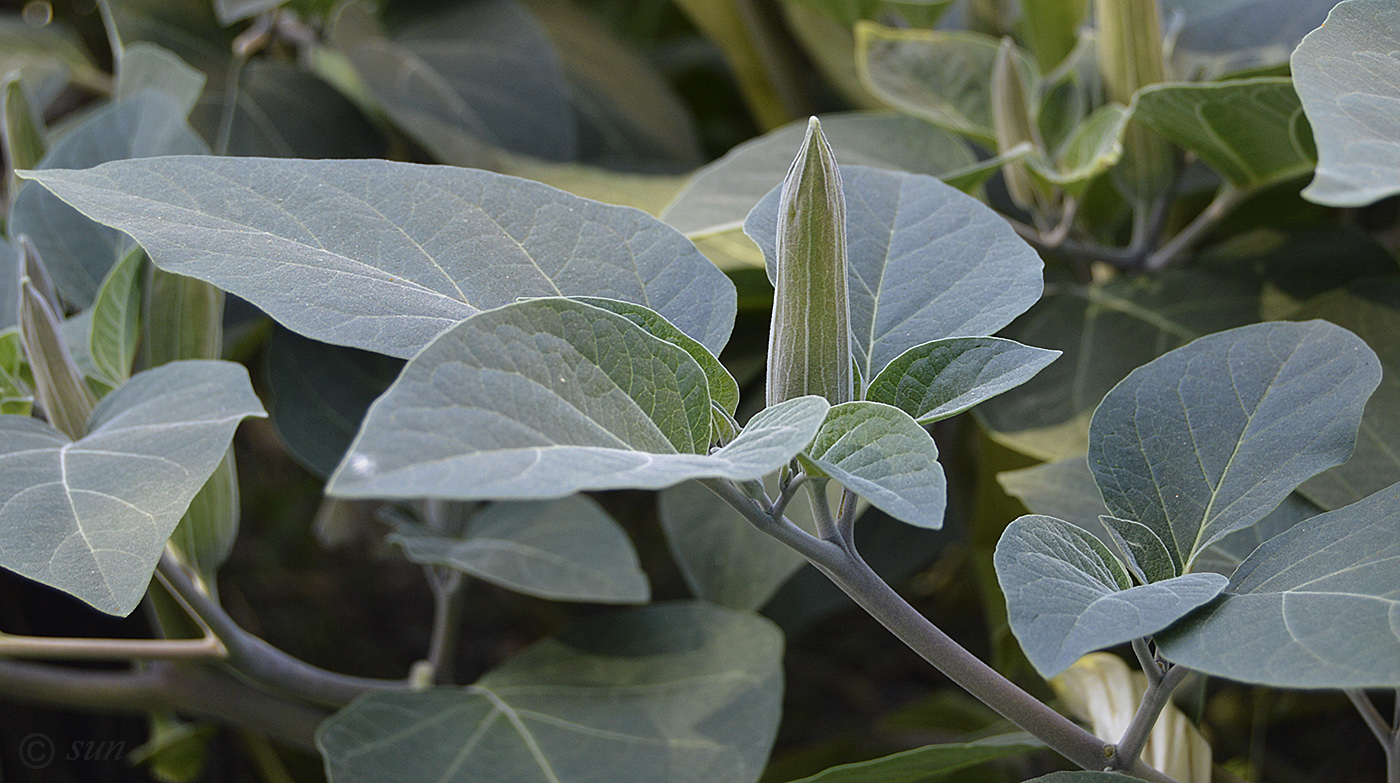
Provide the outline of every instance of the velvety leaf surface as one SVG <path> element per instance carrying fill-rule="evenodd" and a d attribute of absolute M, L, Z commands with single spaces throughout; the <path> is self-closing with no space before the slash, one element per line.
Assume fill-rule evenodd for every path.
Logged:
<path fill-rule="evenodd" d="M 1294 688 L 1341 688 L 1394 687 L 1400 684 L 1400 556 L 1400 485 L 1393 485 L 1355 504 L 1307 519 L 1262 544 L 1236 571 L 1224 596 L 1159 639 L 1164 657 L 1202 672 L 1247 682 Z"/>
<path fill-rule="evenodd" d="M 800 457 L 810 471 L 834 479 L 892 517 L 916 526 L 934 529 L 941 528 L 947 499 L 946 480 L 941 466 L 937 461 L 938 451 L 932 437 L 906 413 L 889 405 L 860 401 L 832 407 L 811 445 Z"/>
<path fill-rule="evenodd" d="M 776 470 L 809 444 L 829 406 L 818 397 L 799 398 L 756 414 L 738 438 L 711 454 L 711 402 L 705 373 L 686 351 L 651 335 L 623 316 L 568 299 L 535 299 L 483 313 L 446 332 L 409 362 L 399 379 L 371 408 L 360 434 L 330 483 L 330 493 L 343 497 L 438 497 L 448 499 L 548 499 L 588 489 L 665 487 L 690 478 L 717 477 L 748 480 Z"/>
<path fill-rule="evenodd" d="M 75 596 L 108 614 L 128 615 L 144 595 L 163 546 L 193 498 L 222 459 L 238 423 L 246 417 L 264 415 L 242 366 L 223 361 L 176 362 L 139 374 L 104 399 L 94 411 L 86 435 L 74 442 L 41 421 L 15 416 L 0 417 L 0 498 L 0 530 L 5 540 L 0 548 L 0 565 Z"/>
<path fill-rule="evenodd" d="M 123 48 L 116 87 L 118 101 L 132 98 L 146 90 L 152 90 L 169 96 L 187 115 L 195 106 L 204 90 L 206 79 L 204 74 L 188 65 L 175 54 L 154 44 L 138 42 Z"/>
<path fill-rule="evenodd" d="M 1027 657 L 1043 677 L 1053 677 L 1067 668 L 1086 653 L 1155 633 L 1218 595 L 1228 580 L 1217 574 L 1189 574 L 1157 583 L 1133 586 L 1121 563 L 1090 533 L 1060 520 L 1041 516 L 1026 516 L 1008 526 L 996 548 L 995 562 L 998 579 L 1007 602 L 1008 620 Z"/>
<path fill-rule="evenodd" d="M 854 353 L 863 379 L 872 379 L 904 351 L 930 341 L 953 337 L 988 335 L 1004 327 L 1033 304 L 1042 293 L 1041 260 L 994 211 L 933 177 L 842 165 L 847 220 L 850 319 Z M 745 232 L 762 248 L 773 280 L 779 193 L 774 189 L 753 209 L 745 224 Z"/>
<path fill-rule="evenodd" d="M 996 759 L 1016 755 L 1042 747 L 1041 743 L 1027 734 L 1012 734 L 963 743 L 946 743 L 934 744 L 866 761 L 833 767 L 794 783 L 923 783 L 931 778 L 981 764 Z"/>
<path fill-rule="evenodd" d="M 1192 151 L 1238 188 L 1259 187 L 1312 172 L 1317 155 L 1301 102 L 1289 78 L 1254 78 L 1207 84 L 1174 83 L 1149 86 L 1134 96 L 1133 120 L 1145 124 L 1177 145 Z"/>
<path fill-rule="evenodd" d="M 185 121 L 186 110 L 167 95 L 146 90 L 128 100 L 115 102 L 94 111 L 56 143 L 39 163 L 40 170 L 84 169 L 111 161 L 157 156 L 207 153 L 207 147 Z M 125 253 L 125 241 L 120 231 L 99 225 L 43 188 L 27 184 L 19 191 L 12 205 L 7 229 L 11 236 L 28 235 L 45 263 L 62 298 L 83 308 L 91 304 L 109 269 Z"/>
<path fill-rule="evenodd" d="M 577 295 L 604 296 L 647 305 L 717 354 L 727 340 L 735 309 L 733 285 L 676 231 L 636 210 L 590 202 L 536 183 L 482 171 L 371 160 L 331 161 L 177 157 L 115 163 L 89 171 L 34 171 L 31 176 L 93 218 L 133 235 L 161 268 L 208 281 L 255 304 L 288 327 L 314 339 L 408 358 L 445 328 L 478 312 L 528 296 Z"/>
<path fill-rule="evenodd" d="M 1013 341 L 990 337 L 943 339 L 911 348 L 890 362 L 870 384 L 866 391 L 866 399 L 895 406 L 916 419 L 921 424 L 927 424 L 953 416 L 1028 380 L 1058 357 L 1061 353 L 1022 345 Z"/>
<path fill-rule="evenodd" d="M 1321 320 L 1303 323 L 1258 324 L 1207 336 L 1135 370 L 1104 399 L 1091 424 L 1089 463 L 1106 504 L 1115 516 L 1146 525 L 1168 548 L 1180 574 L 1189 569 L 1196 554 L 1225 535 L 1258 522 L 1306 479 L 1350 457 L 1364 404 L 1381 379 L 1381 368 L 1373 352 L 1354 334 Z"/>
<path fill-rule="evenodd" d="M 466 688 L 439 688 L 417 693 L 378 693 L 363 697 L 322 725 L 317 738 L 331 783 L 379 782 L 390 779 L 411 783 L 589 783 L 603 779 L 620 783 L 755 783 L 763 770 L 781 713 L 782 635 L 770 621 L 696 602 L 659 605 L 605 614 L 532 646 Z"/>
<path fill-rule="evenodd" d="M 1291 60 L 1295 85 L 1317 140 L 1319 160 L 1315 179 L 1302 193 L 1307 199 L 1331 206 L 1361 206 L 1400 191 L 1400 121 L 1396 106 L 1400 106 L 1400 62 L 1394 54 L 1400 47 L 1400 9 L 1386 0 L 1346 0 L 1331 10 L 1325 25 L 1312 32 L 1300 43 Z"/>
<path fill-rule="evenodd" d="M 400 545 L 410 561 L 454 568 L 469 575 L 515 591 L 548 599 L 613 603 L 643 603 L 651 593 L 646 575 L 641 571 L 633 545 L 624 530 L 592 498 L 576 495 L 551 501 L 495 502 L 474 513 L 460 531 L 437 531 L 425 525 L 401 524 L 389 540 Z"/>

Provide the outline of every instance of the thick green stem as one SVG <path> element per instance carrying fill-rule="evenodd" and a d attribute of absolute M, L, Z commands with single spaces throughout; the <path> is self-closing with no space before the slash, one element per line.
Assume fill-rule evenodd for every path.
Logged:
<path fill-rule="evenodd" d="M 0 659 L 26 658 L 52 660 L 157 660 L 221 658 L 227 654 L 224 645 L 214 636 L 198 639 L 124 639 L 56 638 L 0 634 Z"/>
<path fill-rule="evenodd" d="M 463 605 L 467 580 L 460 571 L 428 567 L 427 572 L 435 599 L 434 621 L 427 659 L 433 668 L 433 681 L 438 684 L 451 684 L 453 680 L 458 639 L 463 615 Z"/>
<path fill-rule="evenodd" d="M 1140 755 L 1162 711 L 1169 702 L 1172 693 L 1191 671 L 1183 666 L 1172 666 L 1154 683 L 1147 688 L 1135 714 L 1124 734 L 1117 744 L 1117 760 L 1120 769 L 1126 769 L 1139 762 Z"/>

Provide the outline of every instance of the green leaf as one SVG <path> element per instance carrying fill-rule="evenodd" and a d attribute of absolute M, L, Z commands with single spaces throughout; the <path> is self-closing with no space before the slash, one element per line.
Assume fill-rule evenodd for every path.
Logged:
<path fill-rule="evenodd" d="M 34 395 L 24 376 L 27 369 L 17 326 L 0 331 L 0 415 L 10 415 L 29 416 L 32 412 Z"/>
<path fill-rule="evenodd" d="M 940 339 L 911 348 L 894 359 L 870 382 L 865 399 L 895 406 L 925 425 L 947 418 L 967 410 L 983 401 L 1026 382 L 1060 355 L 1060 351 L 1049 351 L 994 337 Z"/>
<path fill-rule="evenodd" d="M 1032 156 L 1028 160 L 1032 171 L 1045 180 L 1063 188 L 1072 195 L 1081 196 L 1091 180 L 1109 170 L 1120 160 L 1123 153 L 1123 137 L 1130 115 L 1129 109 L 1117 104 L 1108 104 L 1095 111 L 1077 125 L 1055 157 L 1053 164 L 1049 165 L 1040 157 Z"/>
<path fill-rule="evenodd" d="M 0 110 L 4 120 L 3 133 L 0 137 L 3 141 L 7 173 L 15 170 L 33 168 L 42 158 L 46 151 L 43 126 L 40 117 L 36 115 L 22 79 L 13 71 L 4 82 L 4 103 Z M 13 181 L 7 181 L 6 188 L 13 188 Z"/>
<path fill-rule="evenodd" d="M 870 22 L 861 22 L 856 27 L 857 63 L 862 81 L 876 96 L 892 107 L 964 136 L 990 149 L 996 148 L 990 99 L 993 67 L 999 49 L 996 39 L 976 33 L 887 28 Z M 1033 84 L 1039 81 L 1034 65 L 1021 53 L 1017 59 L 1026 83 Z"/>
<path fill-rule="evenodd" d="M 386 35 L 369 4 L 347 3 L 338 11 L 330 31 L 330 40 L 353 66 L 363 84 L 393 120 L 442 163 L 464 166 L 489 166 L 494 147 L 553 160 L 571 160 L 577 157 L 577 129 L 558 55 L 533 17 L 512 0 L 484 0 L 422 17 Z"/>
<path fill-rule="evenodd" d="M 1177 73 L 1194 80 L 1205 81 L 1246 70 L 1255 71 L 1288 66 L 1289 56 L 1306 34 L 1320 26 L 1338 0 L 1162 0 L 1161 5 L 1165 18 L 1179 21 L 1180 27 L 1175 36 L 1173 55 Z"/>
<path fill-rule="evenodd" d="M 1020 29 L 1042 72 L 1050 72 L 1071 54 L 1078 43 L 1078 31 L 1089 16 L 1089 0 L 1043 0 L 1039 2 L 1029 2 L 1021 6 L 1021 16 Z"/>
<path fill-rule="evenodd" d="M 0 241 L 0 331 L 8 330 L 17 324 L 20 295 L 20 282 L 21 278 L 20 255 L 15 246 L 7 241 Z"/>
<path fill-rule="evenodd" d="M 140 334 L 141 318 L 141 273 L 144 268 L 145 254 L 137 247 L 125 255 L 110 271 L 98 291 L 92 313 L 93 324 L 89 345 L 93 363 L 105 381 L 114 386 L 119 385 L 130 376 Z"/>
<path fill-rule="evenodd" d="M 670 550 L 688 587 L 696 597 L 731 609 L 755 611 L 765 605 L 777 590 L 807 562 L 796 552 L 756 528 L 716 495 L 696 482 L 686 482 L 659 492 L 658 516 Z M 796 522 L 803 512 L 810 515 L 810 510 L 805 508 L 807 493 L 798 493 L 784 515 Z"/>
<path fill-rule="evenodd" d="M 133 98 L 145 90 L 152 90 L 164 94 L 170 98 L 188 114 L 198 102 L 203 92 L 206 80 L 205 75 L 187 64 L 172 52 L 151 43 L 138 42 L 123 48 L 120 59 L 116 85 L 118 101 Z M 27 164 L 21 168 L 33 168 Z"/>
<path fill-rule="evenodd" d="M 146 91 L 128 100 L 115 102 L 92 112 L 50 149 L 38 166 L 40 170 L 86 169 L 106 162 L 163 155 L 207 153 L 207 148 L 185 121 L 185 110 L 165 94 Z M 19 191 L 12 206 L 7 227 L 11 236 L 28 235 L 44 260 L 61 297 L 83 308 L 91 305 L 108 270 L 127 252 L 129 243 L 118 230 L 94 224 L 90 219 L 42 188 L 26 185 Z"/>
<path fill-rule="evenodd" d="M 1183 148 L 1193 152 L 1239 189 L 1256 188 L 1311 173 L 1317 156 L 1312 135 L 1290 78 L 1253 78 L 1207 84 L 1171 83 L 1150 86 L 1135 94 L 1132 117 Z"/>
<path fill-rule="evenodd" d="M 1044 746 L 1029 734 L 1019 733 L 992 737 L 971 742 L 934 744 L 866 761 L 832 767 L 817 774 L 804 778 L 794 783 L 922 783 L 958 770 L 976 766 L 993 760 L 1018 755 Z"/>
<path fill-rule="evenodd" d="M 222 459 L 238 423 L 246 417 L 264 415 L 243 368 L 232 363 L 203 361 L 174 363 L 138 374 L 103 400 L 94 411 L 85 436 L 75 441 L 36 419 L 0 416 L 0 499 L 0 530 L 7 531 L 0 552 L 0 564 L 22 575 L 71 594 L 107 613 L 129 615 L 144 595 L 162 549 L 188 505 Z"/>
<path fill-rule="evenodd" d="M 285 4 L 288 0 L 213 0 L 214 9 L 220 23 L 227 26 L 239 21 L 250 18 Z"/>
<path fill-rule="evenodd" d="M 1300 522 L 1322 513 L 1322 509 L 1296 492 L 1287 497 L 1282 504 L 1263 520 L 1249 527 L 1226 536 L 1204 552 L 1196 561 L 1196 571 L 1212 571 L 1228 577 L 1235 573 L 1241 563 L 1264 542 L 1293 527 Z"/>
<path fill-rule="evenodd" d="M 42 171 L 29 174 L 94 218 L 133 235 L 161 269 L 206 280 L 255 304 L 288 327 L 314 339 L 408 358 L 440 332 L 477 312 L 528 296 L 577 295 L 602 296 L 645 304 L 717 354 L 727 340 L 735 312 L 734 286 L 677 232 L 636 210 L 590 202 L 536 183 L 482 171 L 381 161 L 330 161 L 177 157 L 114 163 L 88 171 Z"/>
<path fill-rule="evenodd" d="M 819 398 L 800 398 L 757 414 L 737 439 L 711 454 L 711 403 L 705 373 L 686 351 L 657 338 L 624 317 L 573 300 L 534 299 L 482 313 L 444 333 L 408 363 L 398 381 L 373 405 L 353 446 L 330 482 L 330 494 L 341 497 L 438 497 L 446 499 L 547 499 L 585 490 L 615 488 L 662 488 L 690 478 L 755 479 L 780 468 L 811 442 L 829 406 Z"/>
<path fill-rule="evenodd" d="M 1065 670 L 1084 654 L 1158 632 L 1219 594 L 1229 580 L 1217 574 L 1189 574 L 1153 584 L 1133 586 L 1123 565 L 1095 536 L 1075 526 L 1052 517 L 1024 516 L 1010 524 L 1001 537 L 994 556 L 998 580 L 1006 597 L 1009 623 L 1028 659 L 1042 676 L 1050 678 Z"/>
<path fill-rule="evenodd" d="M 1355 688 L 1400 686 L 1400 584 L 1395 577 L 1400 560 L 1400 485 L 1393 485 L 1355 504 L 1307 519 L 1261 545 L 1237 570 L 1222 598 L 1158 639 L 1164 657 L 1203 672 L 1241 681 L 1290 688 Z"/>
<path fill-rule="evenodd" d="M 18 319 L 18 332 L 28 364 L 33 375 L 36 395 L 47 420 L 56 428 L 74 439 L 81 437 L 96 402 L 95 396 L 88 387 L 64 337 L 59 313 L 55 312 L 51 299 L 42 292 L 43 283 L 36 284 L 34 278 L 42 275 L 42 263 L 35 257 L 32 247 L 23 240 L 22 261 L 26 268 L 20 280 L 20 295 Z"/>
<path fill-rule="evenodd" d="M 795 107 L 801 86 L 793 64 L 785 59 L 788 55 L 779 25 L 758 12 L 749 0 L 676 0 L 676 4 L 694 26 L 720 49 L 754 118 L 762 130 L 770 130 L 794 120 L 800 113 Z"/>
<path fill-rule="evenodd" d="M 1299 491 L 1327 511 L 1359 500 L 1400 480 L 1400 421 L 1394 414 L 1400 404 L 1400 279 L 1392 276 L 1359 281 L 1309 301 L 1290 317 L 1297 320 L 1322 318 L 1349 330 L 1361 337 L 1379 357 L 1383 373 L 1381 384 L 1367 402 L 1351 459 L 1308 480 Z"/>
<path fill-rule="evenodd" d="M 1040 257 L 1014 233 L 1003 218 L 980 202 L 931 177 L 852 166 L 841 166 L 846 202 L 852 345 L 861 379 L 872 379 L 904 351 L 930 341 L 959 336 L 983 336 L 1001 329 L 1035 302 L 1042 290 Z M 744 230 L 763 250 L 772 280 L 779 197 L 773 190 L 752 210 Z"/>
<path fill-rule="evenodd" d="M 370 406 L 392 383 L 403 368 L 403 361 L 378 354 L 314 341 L 279 327 L 274 331 L 267 350 L 267 381 L 270 393 L 268 407 L 271 421 L 291 455 L 304 466 L 322 478 L 329 477 L 345 455 Z"/>
<path fill-rule="evenodd" d="M 765 619 L 695 602 L 658 605 L 609 613 L 531 646 L 468 688 L 439 688 L 421 692 L 375 693 L 361 698 L 320 726 L 317 738 L 331 783 L 378 782 L 391 779 L 408 783 L 517 783 L 528 780 L 580 783 L 603 780 L 619 783 L 755 783 L 763 770 L 782 710 L 782 634 Z"/>
<path fill-rule="evenodd" d="M 1249 323 L 1257 319 L 1258 285 L 1185 270 L 1170 270 L 1156 275 L 1121 278 L 1085 286 L 1063 278 L 1047 285 L 1045 297 L 1004 333 L 1019 342 L 1063 351 L 1063 356 L 1028 382 L 977 407 L 975 413 L 996 440 L 1023 453 L 1050 460 L 1080 455 L 1087 451 L 1089 418 L 1105 394 L 1133 369 L 1204 334 Z"/>
<path fill-rule="evenodd" d="M 436 530 L 427 525 L 400 524 L 388 540 L 401 546 L 406 557 L 413 562 L 451 568 L 510 590 L 547 599 L 607 603 L 645 603 L 650 596 L 649 583 L 638 562 L 636 552 L 623 529 L 596 502 L 586 496 L 576 495 L 551 501 L 493 503 L 471 515 L 460 530 Z"/>
<path fill-rule="evenodd" d="M 1362 206 L 1400 191 L 1400 122 L 1396 121 L 1395 102 L 1400 99 L 1400 65 L 1392 54 L 1400 45 L 1400 11 L 1388 0 L 1345 0 L 1330 11 L 1325 24 L 1304 38 L 1291 59 L 1297 92 L 1316 136 L 1319 160 L 1315 179 L 1303 192 L 1304 198 L 1330 206 Z"/>
<path fill-rule="evenodd" d="M 1303 323 L 1258 324 L 1204 337 L 1133 371 L 1106 396 L 1091 423 L 1089 463 L 1108 508 L 1117 517 L 1141 523 L 1165 543 L 1179 574 L 1189 570 L 1198 552 L 1226 535 L 1260 521 L 1303 481 L 1351 456 L 1364 404 L 1381 379 L 1381 367 L 1373 352 L 1356 335 L 1320 320 Z"/>
<path fill-rule="evenodd" d="M 182 560 L 198 573 L 207 585 L 216 586 L 216 572 L 229 558 L 238 533 L 241 513 L 237 471 L 235 456 L 231 445 L 213 473 L 195 496 L 170 538 L 170 545 Z"/>
<path fill-rule="evenodd" d="M 41 109 L 70 81 L 95 90 L 104 78 L 84 48 L 80 37 L 61 23 L 35 27 L 20 15 L 7 13 L 0 21 L 0 76 L 19 70 L 23 79 L 31 88 L 40 87 L 32 92 L 36 100 L 36 108 Z"/>
<path fill-rule="evenodd" d="M 811 445 L 799 458 L 810 474 L 832 478 L 892 517 L 912 525 L 932 529 L 941 528 L 947 495 L 945 474 L 937 461 L 938 450 L 931 436 L 906 413 L 889 405 L 873 402 L 851 402 L 832 407 Z"/>

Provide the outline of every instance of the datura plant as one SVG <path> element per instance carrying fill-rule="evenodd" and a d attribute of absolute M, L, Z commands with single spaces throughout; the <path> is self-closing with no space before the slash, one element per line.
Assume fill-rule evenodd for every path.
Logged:
<path fill-rule="evenodd" d="M 231 101 L 208 139 L 195 129 L 205 76 L 157 45 L 134 43 L 129 4 L 101 4 L 117 61 L 114 97 L 49 134 L 22 75 L 3 82 L 10 241 L 0 253 L 0 566 L 117 617 L 145 608 L 157 639 L 68 639 L 0 633 L 0 694 L 30 701 L 148 713 L 163 775 L 209 720 L 319 753 L 331 782 L 757 783 L 766 773 L 782 715 L 784 631 L 759 611 L 788 582 L 795 603 L 820 601 L 819 584 L 792 579 L 805 562 L 978 704 L 982 734 L 818 771 L 811 783 L 911 783 L 1030 754 L 999 772 L 1054 783 L 1199 783 L 1218 773 L 1209 736 L 1172 697 L 1214 678 L 1260 687 L 1344 692 L 1384 749 L 1389 783 L 1400 783 L 1400 724 L 1380 709 L 1400 681 L 1400 445 L 1393 417 L 1400 301 L 1394 258 L 1379 248 L 1381 276 L 1318 291 L 1289 277 L 1245 250 L 1215 259 L 1194 249 L 1236 209 L 1316 169 L 1307 208 L 1362 207 L 1400 191 L 1400 124 L 1382 110 L 1400 96 L 1400 14 L 1384 0 L 1347 0 L 1293 52 L 1292 71 L 1206 82 L 1165 81 L 1191 61 L 1201 79 L 1239 73 L 1165 34 L 1157 1 L 1113 0 L 1082 1 L 962 4 L 971 32 L 932 29 L 946 2 L 810 3 L 789 6 L 789 19 L 845 23 L 855 59 L 843 87 L 903 111 L 809 118 L 700 169 L 658 217 L 492 169 L 528 170 L 580 190 L 585 147 L 606 158 L 639 139 L 607 130 L 617 104 L 587 98 L 584 68 L 545 92 L 574 123 L 557 128 L 529 101 L 484 111 L 494 92 L 464 90 L 431 111 L 392 84 L 454 85 L 436 26 L 383 31 L 370 8 L 344 4 L 320 34 L 265 4 L 216 3 L 223 20 L 253 19 L 227 76 Z M 300 461 L 325 479 L 325 515 L 368 509 L 393 530 L 382 539 L 430 579 L 435 621 L 422 659 L 395 678 L 358 677 L 310 664 L 244 628 L 221 600 L 217 575 L 239 534 L 239 482 L 233 439 L 241 423 L 269 416 Z M 939 531 L 966 523 L 969 481 L 950 482 L 968 444 L 950 436 L 974 407 L 991 439 L 1047 462 L 996 477 L 1034 513 L 981 529 L 989 631 L 1003 618 L 1026 666 L 986 663 L 903 597 L 865 558 L 858 530 Z M 251 51 L 271 37 L 289 46 L 443 166 L 373 159 L 230 156 Z M 577 623 L 501 653 L 469 678 L 453 670 L 466 583 L 588 606 Z M 646 490 L 692 600 L 658 601 L 610 490 Z M 764 380 L 726 350 L 737 321 L 772 287 Z M 224 349 L 238 344 L 236 307 L 272 318 L 267 363 L 252 375 Z M 472 29 L 510 29 L 525 6 L 481 1 L 455 19 Z M 702 28 L 733 31 L 750 4 L 684 5 Z M 127 672 L 60 666 L 62 660 L 130 660 Z M 743 88 L 752 102 L 769 93 L 762 79 Z M 498 141 L 513 123 L 536 137 Z"/>

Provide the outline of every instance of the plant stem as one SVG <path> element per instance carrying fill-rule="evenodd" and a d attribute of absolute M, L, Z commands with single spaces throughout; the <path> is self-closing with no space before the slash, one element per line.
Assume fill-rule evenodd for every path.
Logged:
<path fill-rule="evenodd" d="M 787 506 L 796 495 L 798 489 L 809 479 L 804 471 L 794 475 L 790 480 L 785 483 L 780 492 L 778 500 L 773 505 L 770 514 L 775 517 L 782 516 Z"/>
<path fill-rule="evenodd" d="M 1149 647 L 1146 639 L 1142 637 L 1132 640 L 1132 648 L 1138 660 L 1140 666 L 1150 685 L 1155 686 L 1161 681 L 1163 672 L 1156 659 Z"/>
<path fill-rule="evenodd" d="M 1361 689 L 1350 689 L 1345 692 L 1366 724 L 1381 745 L 1386 759 L 1387 772 L 1386 783 L 1400 783 L 1400 689 L 1397 689 L 1397 702 L 1394 709 L 1394 720 L 1389 726 L 1373 702 Z"/>
<path fill-rule="evenodd" d="M 433 666 L 433 682 L 440 684 L 450 684 L 454 680 L 455 656 L 463 612 L 463 603 L 467 581 L 459 570 L 428 567 L 426 571 L 434 594 L 435 605 L 434 620 L 427 661 Z"/>
<path fill-rule="evenodd" d="M 813 514 L 813 519 L 818 535 L 824 540 L 835 543 L 840 542 L 842 537 L 832 512 L 827 494 L 827 486 L 829 479 L 809 480 L 807 488 Z"/>
<path fill-rule="evenodd" d="M 1117 759 L 1124 769 L 1139 761 L 1140 755 L 1162 711 L 1170 700 L 1171 694 L 1192 670 L 1182 666 L 1172 665 L 1160 678 L 1156 683 L 1149 685 L 1128 727 L 1117 744 Z"/>
<path fill-rule="evenodd" d="M 849 490 L 843 488 L 842 497 L 839 509 L 836 528 L 844 545 L 850 549 L 854 549 L 854 529 L 855 519 L 858 503 L 858 496 Z"/>
<path fill-rule="evenodd" d="M 1055 241 L 1035 228 L 1010 218 L 1005 218 L 1018 235 L 1039 252 L 1061 255 L 1078 260 L 1104 262 L 1118 269 L 1133 270 L 1139 268 L 1143 253 L 1130 248 L 1109 247 L 1066 239 Z"/>
<path fill-rule="evenodd" d="M 1149 256 L 1143 264 L 1145 270 L 1160 270 L 1173 262 L 1230 212 L 1244 199 L 1248 192 L 1239 190 L 1227 184 L 1222 186 L 1208 206 L 1189 224 L 1167 243 Z"/>
<path fill-rule="evenodd" d="M 143 660 L 217 658 L 226 657 L 227 651 L 217 637 L 211 636 L 199 639 L 131 639 L 58 638 L 0 634 L 0 658 L 33 658 L 53 660 Z"/>
<path fill-rule="evenodd" d="M 222 607 L 196 588 L 188 575 L 168 551 L 161 558 L 157 568 L 174 593 L 186 602 L 228 649 L 228 665 L 245 676 L 273 690 L 291 695 L 308 702 L 340 708 L 365 692 L 379 690 L 407 690 L 407 681 L 364 678 L 340 674 L 321 669 L 291 656 L 238 626 Z"/>

